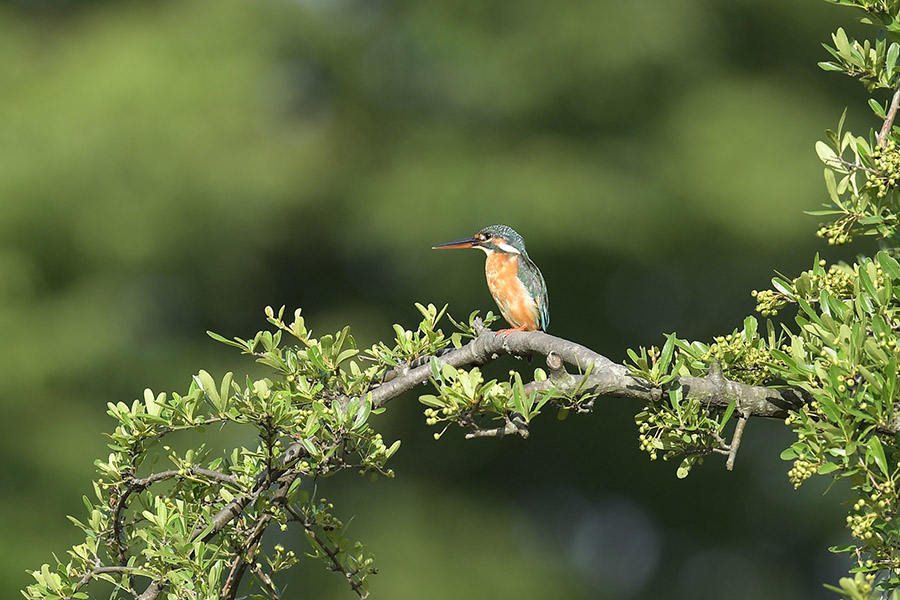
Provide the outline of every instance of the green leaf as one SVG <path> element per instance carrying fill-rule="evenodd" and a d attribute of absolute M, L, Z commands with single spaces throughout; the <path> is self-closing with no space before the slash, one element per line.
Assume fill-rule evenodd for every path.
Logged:
<path fill-rule="evenodd" d="M 721 417 L 719 426 L 718 431 L 721 432 L 725 427 L 728 421 L 731 417 L 735 409 L 736 405 L 735 400 L 732 400 L 728 405 L 723 413 Z"/>
<path fill-rule="evenodd" d="M 868 101 L 869 106 L 877 117 L 883 119 L 885 118 L 885 110 L 882 104 L 873 98 L 870 98 Z"/>
<path fill-rule="evenodd" d="M 356 356 L 359 354 L 359 350 L 354 348 L 350 348 L 342 351 L 337 357 L 335 361 L 336 365 L 340 364 L 347 360 Z"/>
<path fill-rule="evenodd" d="M 897 62 L 898 56 L 900 53 L 900 47 L 896 42 L 891 44 L 886 54 L 885 67 L 885 76 L 888 81 L 888 85 L 890 85 L 890 79 L 892 78 L 893 72 Z"/>
<path fill-rule="evenodd" d="M 231 391 L 233 379 L 233 372 L 227 372 L 224 376 L 221 383 L 220 388 L 220 398 L 223 399 L 222 402 L 223 406 L 227 408 L 228 403 L 228 399 L 231 395 Z"/>
<path fill-rule="evenodd" d="M 669 395 L 671 403 L 677 414 L 680 420 L 682 417 L 682 412 L 681 401 L 683 393 L 681 387 L 676 385 L 669 389 Z"/>
<path fill-rule="evenodd" d="M 212 376 L 206 371 L 201 369 L 198 374 L 194 376 L 194 380 L 216 409 L 221 412 L 224 410 L 224 406 Z"/>
<path fill-rule="evenodd" d="M 783 460 L 795 460 L 798 456 L 797 452 L 791 447 L 790 447 L 781 452 L 780 457 Z"/>
<path fill-rule="evenodd" d="M 826 184 L 826 188 L 829 194 L 831 201 L 836 205 L 840 204 L 839 194 L 837 188 L 837 184 L 835 179 L 834 172 L 831 168 L 826 168 L 824 171 L 824 177 Z M 832 212 L 839 212 L 837 211 L 809 211 L 812 212 L 821 212 L 825 213 Z"/>
<path fill-rule="evenodd" d="M 356 414 L 352 427 L 353 431 L 359 429 L 365 425 L 372 409 L 372 397 L 370 392 L 360 403 L 360 407 Z"/>
<path fill-rule="evenodd" d="M 872 263 L 867 263 L 859 266 L 858 273 L 860 282 L 867 295 L 878 303 L 880 304 L 880 299 L 875 288 L 867 268 Z"/>
<path fill-rule="evenodd" d="M 758 322 L 755 317 L 749 315 L 744 321 L 743 326 L 744 324 L 745 339 L 749 341 L 756 338 L 757 334 L 758 326 Z"/>
<path fill-rule="evenodd" d="M 144 402 L 147 414 L 153 416 L 158 416 L 160 413 L 161 405 L 165 398 L 165 394 L 163 393 L 156 397 L 149 388 L 145 388 L 144 393 Z"/>
<path fill-rule="evenodd" d="M 889 477 L 889 471 L 884 449 L 879 438 L 874 434 L 867 443 L 867 461 L 870 455 L 885 476 Z"/>
<path fill-rule="evenodd" d="M 238 338 L 234 338 L 234 340 L 230 340 L 214 332 L 207 330 L 207 335 L 218 342 L 238 348 L 247 351 L 249 350 L 247 342 Z"/>
<path fill-rule="evenodd" d="M 440 371 L 441 365 L 439 359 L 435 356 L 430 356 L 430 364 L 432 373 L 432 377 L 435 382 L 441 383 L 443 382 Z"/>
<path fill-rule="evenodd" d="M 816 64 L 823 70 L 835 72 L 840 72 L 845 71 L 843 67 L 832 62 L 821 61 Z"/>
<path fill-rule="evenodd" d="M 825 462 L 818 467 L 817 472 L 818 474 L 823 475 L 827 474 L 839 469 L 839 465 L 835 463 L 831 462 Z"/>
<path fill-rule="evenodd" d="M 310 346 L 306 351 L 307 356 L 312 364 L 320 370 L 323 371 L 330 371 L 324 361 L 321 349 L 317 346 Z"/>
<path fill-rule="evenodd" d="M 676 334 L 674 333 L 665 336 L 667 337 L 666 342 L 664 345 L 657 363 L 658 373 L 662 373 L 667 372 L 674 352 Z"/>
<path fill-rule="evenodd" d="M 841 413 L 836 403 L 827 395 L 822 395 L 817 398 L 823 411 L 830 420 L 835 423 L 841 423 Z"/>
<path fill-rule="evenodd" d="M 633 365 L 634 365 L 642 372 L 646 371 L 647 367 L 647 361 L 644 356 L 640 356 L 632 349 L 627 349 L 626 352 Z"/>
<path fill-rule="evenodd" d="M 401 440 L 396 440 L 385 452 L 386 458 L 390 458 L 398 450 L 401 445 Z"/>
<path fill-rule="evenodd" d="M 315 459 L 319 457 L 321 453 L 318 447 L 314 444 L 312 440 L 308 438 L 302 438 L 300 441 L 310 457 Z"/>
<path fill-rule="evenodd" d="M 774 277 L 771 281 L 776 290 L 789 297 L 793 297 L 794 293 L 792 288 L 792 284 L 783 279 L 779 277 Z"/>
<path fill-rule="evenodd" d="M 816 216 L 830 216 L 840 214 L 844 214 L 844 211 L 832 209 L 825 210 L 819 210 L 803 211 L 805 215 Z M 834 199 L 836 203 L 837 197 L 835 194 Z"/>
<path fill-rule="evenodd" d="M 419 398 L 420 403 L 433 408 L 443 408 L 449 405 L 446 401 L 439 397 L 432 395 L 420 395 Z"/>
<path fill-rule="evenodd" d="M 881 251 L 875 256 L 884 273 L 893 279 L 900 280 L 900 263 L 884 251 Z"/>
<path fill-rule="evenodd" d="M 815 148 L 816 152 L 819 157 L 825 164 L 830 165 L 840 164 L 838 156 L 834 149 L 824 142 L 820 141 L 816 141 Z"/>
<path fill-rule="evenodd" d="M 889 402 L 893 400 L 896 388 L 897 376 L 897 356 L 892 356 L 886 366 L 886 376 L 882 392 L 885 399 Z"/>

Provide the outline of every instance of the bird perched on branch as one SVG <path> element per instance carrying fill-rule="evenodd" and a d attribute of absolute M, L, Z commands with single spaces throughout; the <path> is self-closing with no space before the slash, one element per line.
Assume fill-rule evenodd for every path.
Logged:
<path fill-rule="evenodd" d="M 549 307 L 546 283 L 539 269 L 527 254 L 523 237 L 507 225 L 493 225 L 482 229 L 473 236 L 436 245 L 432 249 L 476 248 L 485 252 L 486 256 L 485 270 L 488 287 L 503 317 L 513 328 L 500 331 L 508 334 L 513 331 L 523 331 L 546 330 L 549 324 Z"/>

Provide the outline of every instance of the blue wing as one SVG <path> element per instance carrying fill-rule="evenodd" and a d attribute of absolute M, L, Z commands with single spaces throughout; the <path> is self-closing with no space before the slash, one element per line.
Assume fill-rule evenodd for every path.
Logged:
<path fill-rule="evenodd" d="M 522 282 L 532 295 L 538 307 L 539 312 L 538 317 L 538 325 L 541 330 L 546 331 L 550 322 L 548 293 L 545 281 L 539 269 L 527 254 L 523 254 L 518 262 L 518 274 Z"/>

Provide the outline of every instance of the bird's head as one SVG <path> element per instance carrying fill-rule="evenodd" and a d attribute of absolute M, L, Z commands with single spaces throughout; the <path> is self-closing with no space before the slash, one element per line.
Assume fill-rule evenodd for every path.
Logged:
<path fill-rule="evenodd" d="M 524 239 L 514 230 L 510 227 L 505 225 L 492 225 L 479 230 L 474 236 L 448 242 L 433 246 L 433 249 L 477 248 L 484 251 L 488 255 L 495 252 L 527 256 Z"/>

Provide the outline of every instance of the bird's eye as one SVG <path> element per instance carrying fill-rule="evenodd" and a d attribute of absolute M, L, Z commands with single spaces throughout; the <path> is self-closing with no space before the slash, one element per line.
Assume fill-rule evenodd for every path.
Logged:
<path fill-rule="evenodd" d="M 487 240 L 492 238 L 494 236 L 489 232 L 485 232 L 487 233 L 478 233 L 477 237 L 482 240 Z"/>

